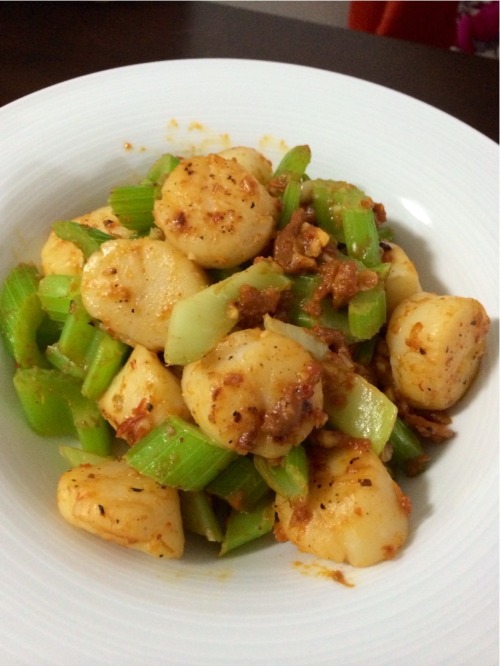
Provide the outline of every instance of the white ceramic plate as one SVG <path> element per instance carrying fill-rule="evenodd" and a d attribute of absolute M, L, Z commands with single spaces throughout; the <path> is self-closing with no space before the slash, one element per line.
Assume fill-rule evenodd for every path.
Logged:
<path fill-rule="evenodd" d="M 228 143 L 255 145 L 276 161 L 286 146 L 308 142 L 314 155 L 309 174 L 353 181 L 384 203 L 400 239 L 415 257 L 425 289 L 476 297 L 484 303 L 493 321 L 489 349 L 478 380 L 455 414 L 456 438 L 441 449 L 428 473 L 405 486 L 414 503 L 411 540 L 398 559 L 364 570 L 316 562 L 287 546 L 267 542 L 221 560 L 194 547 L 181 562 L 158 561 L 104 542 L 64 525 L 55 505 L 55 483 L 64 466 L 55 442 L 37 439 L 24 423 L 11 388 L 11 363 L 2 354 L 0 477 L 0 661 L 5 664 L 147 664 L 178 666 L 253 664 L 425 665 L 497 664 L 498 404 L 497 376 L 498 286 L 498 151 L 495 143 L 450 116 L 396 92 L 337 74 L 290 65 L 232 60 L 191 60 L 140 65 L 84 77 L 36 93 L 0 109 L 0 279 L 19 260 L 34 259 L 51 222 L 81 213 L 103 203 L 112 185 L 136 179 L 160 152 L 219 149 Z M 346 587 L 321 574 L 338 568 L 355 587 Z"/>

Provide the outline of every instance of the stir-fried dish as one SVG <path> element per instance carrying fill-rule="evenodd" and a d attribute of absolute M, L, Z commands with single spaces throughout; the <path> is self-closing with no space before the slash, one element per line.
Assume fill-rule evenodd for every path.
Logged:
<path fill-rule="evenodd" d="M 307 145 L 291 149 L 276 167 L 260 152 L 245 146 L 186 158 L 164 154 L 139 184 L 114 188 L 106 205 L 73 220 L 55 221 L 41 252 L 40 266 L 21 264 L 10 270 L 0 293 L 1 330 L 6 349 L 15 361 L 13 382 L 28 424 L 40 435 L 66 438 L 60 450 L 69 467 L 59 480 L 56 497 L 60 513 L 69 523 L 110 541 L 159 557 L 181 558 L 188 531 L 216 544 L 221 556 L 266 534 L 322 558 L 364 567 L 394 557 L 407 541 L 411 501 L 398 485 L 399 476 L 422 474 L 431 461 L 432 447 L 454 436 L 448 411 L 471 386 L 484 353 L 490 319 L 476 299 L 425 292 L 415 266 L 387 225 L 385 208 L 352 183 L 308 176 L 312 153 Z"/>

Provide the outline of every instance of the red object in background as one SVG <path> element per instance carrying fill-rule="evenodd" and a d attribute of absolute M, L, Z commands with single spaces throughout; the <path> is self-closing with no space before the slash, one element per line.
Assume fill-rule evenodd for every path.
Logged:
<path fill-rule="evenodd" d="M 352 1 L 350 5 L 348 23 L 350 28 L 383 36 L 387 36 L 414 41 L 438 47 L 449 48 L 456 43 L 456 25 L 458 2 L 402 1 Z"/>

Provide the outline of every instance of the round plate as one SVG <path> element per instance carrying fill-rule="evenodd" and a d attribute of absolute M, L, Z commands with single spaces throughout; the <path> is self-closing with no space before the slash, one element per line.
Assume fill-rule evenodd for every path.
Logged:
<path fill-rule="evenodd" d="M 437 449 L 429 472 L 404 484 L 413 502 L 410 540 L 398 558 L 364 570 L 318 561 L 270 538 L 219 560 L 214 550 L 192 543 L 181 562 L 158 560 L 103 542 L 64 523 L 57 511 L 54 488 L 64 467 L 56 442 L 35 437 L 23 421 L 11 384 L 12 364 L 2 352 L 0 478 L 0 653 L 3 663 L 209 665 L 386 664 L 495 664 L 498 658 L 497 551 L 498 519 L 498 148 L 492 141 L 446 114 L 406 96 L 357 79 L 305 67 L 255 61 L 207 59 L 153 63 L 102 72 L 52 87 L 0 108 L 0 279 L 18 261 L 37 260 L 41 243 L 54 219 L 68 219 L 105 203 L 111 186 L 136 180 L 159 154 L 215 150 L 236 144 L 255 146 L 276 162 L 287 147 L 307 142 L 313 154 L 309 175 L 352 181 L 385 206 L 398 239 L 415 260 L 425 289 L 474 297 L 483 302 L 492 320 L 488 353 L 474 387 L 454 411 L 455 438 Z M 340 570 L 349 586 L 334 580 Z"/>

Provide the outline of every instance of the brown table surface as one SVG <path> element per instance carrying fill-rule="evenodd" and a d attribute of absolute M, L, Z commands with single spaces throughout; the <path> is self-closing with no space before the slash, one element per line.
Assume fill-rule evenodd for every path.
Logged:
<path fill-rule="evenodd" d="M 250 11 L 209 2 L 4 2 L 0 3 L 0 106 L 29 93 L 73 77 L 120 66 L 159 60 L 206 57 L 248 58 L 302 64 L 350 75 L 392 88 L 426 102 L 458 118 L 498 142 L 499 130 L 499 77 L 498 61 L 448 51 L 419 44 Z"/>

